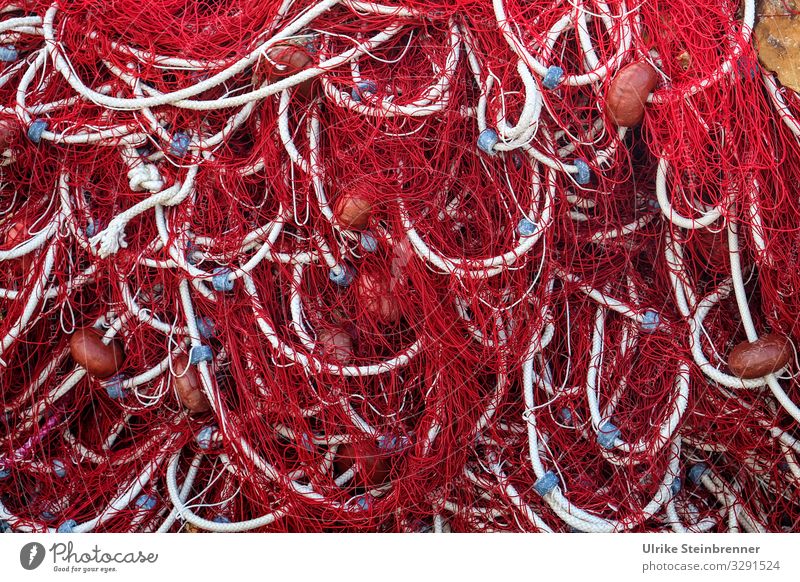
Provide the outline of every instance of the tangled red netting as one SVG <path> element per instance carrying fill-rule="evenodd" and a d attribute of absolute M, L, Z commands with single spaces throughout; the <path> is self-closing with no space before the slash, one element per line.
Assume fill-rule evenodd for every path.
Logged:
<path fill-rule="evenodd" d="M 0 529 L 25 532 L 268 531 L 800 531 L 800 415 L 795 344 L 800 338 L 800 199 L 800 98 L 782 69 L 766 62 L 777 37 L 758 29 L 792 13 L 791 2 L 744 0 L 396 0 L 12 1 L 0 9 L 0 483 Z"/>

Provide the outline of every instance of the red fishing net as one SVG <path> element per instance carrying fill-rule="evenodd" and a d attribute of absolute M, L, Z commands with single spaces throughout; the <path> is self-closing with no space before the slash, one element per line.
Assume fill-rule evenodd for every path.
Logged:
<path fill-rule="evenodd" d="M 1 528 L 17 531 L 799 531 L 800 415 L 795 342 L 799 340 L 800 98 L 759 61 L 754 0 L 479 0 L 433 1 L 290 0 L 12 1 L 0 9 L 0 506 Z"/>

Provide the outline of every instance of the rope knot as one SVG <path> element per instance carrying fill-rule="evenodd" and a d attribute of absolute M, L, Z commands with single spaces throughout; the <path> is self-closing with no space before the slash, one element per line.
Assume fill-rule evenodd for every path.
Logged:
<path fill-rule="evenodd" d="M 151 164 L 141 164 L 129 170 L 127 176 L 129 180 L 130 189 L 135 192 L 149 191 L 154 193 L 163 189 L 164 185 L 163 179 L 155 165 Z"/>

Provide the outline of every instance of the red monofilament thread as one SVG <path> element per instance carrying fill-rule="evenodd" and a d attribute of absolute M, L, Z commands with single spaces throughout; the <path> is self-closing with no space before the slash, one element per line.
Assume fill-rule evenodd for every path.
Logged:
<path fill-rule="evenodd" d="M 306 531 L 798 531 L 800 470 L 800 394 L 794 384 L 800 211 L 793 189 L 799 178 L 800 99 L 758 62 L 750 1 L 650 2 L 446 2 L 355 3 L 158 0 L 147 5 L 125 2 L 31 2 L 0 11 L 0 512 L 2 531 Z"/>

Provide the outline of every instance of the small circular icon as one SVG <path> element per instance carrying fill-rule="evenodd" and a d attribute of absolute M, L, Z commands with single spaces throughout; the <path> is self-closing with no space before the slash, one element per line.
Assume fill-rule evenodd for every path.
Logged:
<path fill-rule="evenodd" d="M 39 567 L 43 562 L 46 553 L 43 545 L 37 542 L 30 542 L 23 546 L 20 552 L 20 562 L 23 568 L 27 570 L 33 570 Z"/>

